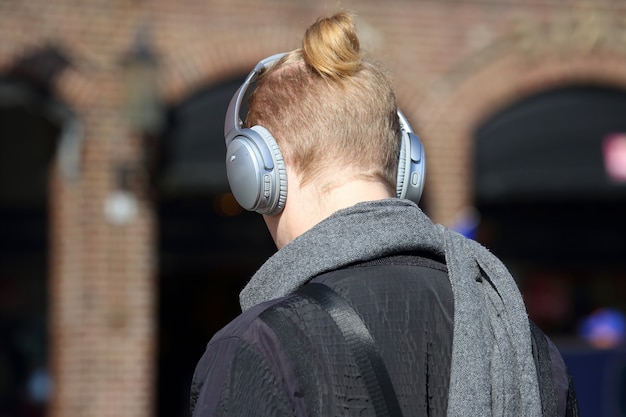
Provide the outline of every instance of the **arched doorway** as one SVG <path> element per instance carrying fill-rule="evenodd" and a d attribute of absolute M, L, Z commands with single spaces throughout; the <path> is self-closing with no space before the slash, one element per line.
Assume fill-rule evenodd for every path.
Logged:
<path fill-rule="evenodd" d="M 614 365 L 609 348 L 619 349 L 625 330 L 618 325 L 626 313 L 626 113 L 626 92 L 594 85 L 578 85 L 551 90 L 523 99 L 493 115 L 475 131 L 475 203 L 481 217 L 477 238 L 504 261 L 518 280 L 531 318 L 565 349 L 573 344 L 582 349 L 601 348 L 606 362 L 595 367 L 592 375 L 578 356 L 569 363 L 573 373 L 582 372 L 577 389 L 581 398 L 581 415 L 587 406 L 593 415 L 626 415 L 617 413 L 619 390 L 626 389 L 623 380 L 626 372 L 608 371 Z M 588 333 L 589 319 L 607 312 L 611 313 L 615 324 L 612 330 L 606 327 L 610 322 L 601 323 L 605 332 Z M 609 381 L 623 381 L 607 386 Z"/>
<path fill-rule="evenodd" d="M 156 188 L 158 192 L 159 264 L 160 294 L 159 298 L 160 348 L 159 361 L 158 416 L 183 416 L 188 414 L 190 381 L 196 364 L 213 334 L 240 313 L 238 294 L 252 274 L 276 249 L 259 214 L 244 211 L 236 204 L 228 186 L 224 162 L 225 150 L 223 131 L 225 113 L 231 98 L 244 79 L 236 79 L 199 91 L 168 112 L 167 124 L 161 140 Z"/>
<path fill-rule="evenodd" d="M 50 382 L 48 374 L 48 232 L 48 181 L 49 173 L 69 112 L 43 89 L 16 79 L 0 78 L 0 332 L 2 336 L 0 346 L 0 414 L 19 417 L 44 415 L 49 394 Z"/>

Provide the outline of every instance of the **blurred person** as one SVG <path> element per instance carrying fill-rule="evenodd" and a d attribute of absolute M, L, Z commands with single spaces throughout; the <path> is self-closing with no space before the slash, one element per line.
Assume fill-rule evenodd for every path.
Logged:
<path fill-rule="evenodd" d="M 385 70 L 361 51 L 352 15 L 344 12 L 320 19 L 307 29 L 300 49 L 261 60 L 232 99 L 227 113 L 225 127 L 227 173 L 233 195 L 245 209 L 261 213 L 279 250 L 262 265 L 239 295 L 243 313 L 213 336 L 197 366 L 191 386 L 191 407 L 194 416 L 444 416 L 503 416 L 576 415 L 576 404 L 565 364 L 553 344 L 530 322 L 515 282 L 501 262 L 479 244 L 430 221 L 416 204 L 423 192 L 425 159 L 421 142 L 397 107 L 391 80 Z M 241 106 L 248 89 L 252 90 L 244 124 L 240 120 Z"/>

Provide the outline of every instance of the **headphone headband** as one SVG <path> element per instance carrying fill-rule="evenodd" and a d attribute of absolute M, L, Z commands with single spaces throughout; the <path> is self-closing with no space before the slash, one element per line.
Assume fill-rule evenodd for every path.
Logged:
<path fill-rule="evenodd" d="M 242 102 L 249 87 L 258 77 L 275 63 L 287 54 L 285 51 L 268 57 L 260 61 L 249 74 L 246 78 L 244 82 L 239 88 L 231 100 L 226 114 L 225 121 L 224 132 L 226 144 L 228 147 L 233 138 L 241 134 L 243 122 L 240 118 L 240 111 Z"/>

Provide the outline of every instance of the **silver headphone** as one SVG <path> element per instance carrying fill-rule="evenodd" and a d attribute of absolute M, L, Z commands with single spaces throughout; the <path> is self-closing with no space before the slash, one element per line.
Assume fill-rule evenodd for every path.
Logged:
<path fill-rule="evenodd" d="M 284 161 L 277 143 L 268 130 L 259 125 L 244 129 L 240 116 L 241 105 L 249 87 L 262 73 L 286 54 L 280 53 L 264 59 L 255 66 L 231 100 L 226 114 L 224 131 L 226 147 L 226 167 L 229 184 L 234 197 L 244 209 L 270 215 L 278 214 L 284 207 L 287 195 L 287 177 Z M 424 148 L 419 138 L 414 132 L 402 112 L 397 110 L 402 133 L 402 138 L 397 177 L 396 194 L 398 198 L 408 199 L 417 203 L 420 199 L 424 187 L 425 164 Z"/>

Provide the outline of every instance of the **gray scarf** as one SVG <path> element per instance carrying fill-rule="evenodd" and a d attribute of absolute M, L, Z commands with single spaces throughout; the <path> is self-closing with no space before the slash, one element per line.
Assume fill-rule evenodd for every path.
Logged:
<path fill-rule="evenodd" d="M 477 243 L 430 221 L 416 205 L 406 200 L 388 199 L 358 204 L 337 212 L 294 240 L 271 257 L 256 273 L 240 294 L 240 302 L 243 310 L 265 301 L 290 294 L 315 276 L 360 261 L 364 261 L 400 252 L 415 250 L 427 251 L 446 259 L 454 298 L 455 312 L 452 360 L 448 407 L 448 416 L 541 416 L 541 406 L 536 369 L 533 360 L 528 319 L 522 299 L 514 280 L 501 262 L 486 249 Z"/>

